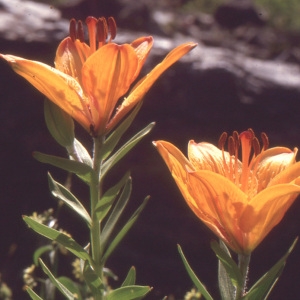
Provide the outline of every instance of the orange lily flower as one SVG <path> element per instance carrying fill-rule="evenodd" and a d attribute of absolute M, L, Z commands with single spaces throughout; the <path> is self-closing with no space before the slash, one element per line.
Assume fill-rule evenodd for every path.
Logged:
<path fill-rule="evenodd" d="M 116 110 L 116 105 L 120 98 L 125 95 L 139 74 L 144 63 L 153 45 L 153 40 L 152 36 L 139 38 L 130 44 L 119 45 L 111 42 L 115 38 L 116 32 L 116 25 L 113 18 L 98 18 L 88 17 L 86 21 L 89 37 L 89 46 L 84 42 L 83 25 L 81 21 L 77 22 L 73 19 L 70 23 L 70 36 L 64 39 L 58 47 L 55 59 L 55 68 L 39 62 L 25 59 L 11 55 L 0 55 L 4 59 L 10 64 L 14 71 L 23 77 L 48 98 L 72 117 L 94 136 L 106 134 L 139 102 L 161 74 L 184 55 L 197 45 L 193 43 L 186 43 L 179 46 L 169 53 L 166 58 L 138 83 Z M 110 38 L 107 37 L 110 32 Z"/>
<path fill-rule="evenodd" d="M 184 156 L 180 150 L 170 143 L 165 141 L 158 141 L 154 143 L 169 169 L 188 205 L 201 221 L 208 227 L 234 251 L 238 253 L 250 254 L 273 228 L 279 223 L 300 192 L 300 162 L 296 162 L 295 159 L 298 149 L 291 150 L 283 147 L 276 147 L 268 149 L 268 140 L 266 135 L 262 133 L 263 147 L 260 151 L 260 145 L 253 131 L 250 129 L 238 135 L 236 131 L 228 139 L 228 152 L 223 149 L 228 135 L 224 133 L 220 139 L 220 149 L 209 143 L 204 142 L 196 144 L 192 139 L 188 145 L 188 159 Z M 242 160 L 238 160 L 239 148 L 241 148 Z"/>

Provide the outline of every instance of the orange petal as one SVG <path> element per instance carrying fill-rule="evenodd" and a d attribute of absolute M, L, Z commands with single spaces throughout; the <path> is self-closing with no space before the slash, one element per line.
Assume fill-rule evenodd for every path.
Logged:
<path fill-rule="evenodd" d="M 244 231 L 247 236 L 247 243 L 246 247 L 250 253 L 257 246 L 272 229 L 275 226 L 279 223 L 300 192 L 300 186 L 295 184 L 280 184 L 265 189 L 251 200 L 241 216 L 239 221 L 239 225 L 242 231 Z"/>
<path fill-rule="evenodd" d="M 138 76 L 148 56 L 153 45 L 154 40 L 153 39 L 150 35 L 149 37 L 142 37 L 137 39 L 131 43 L 131 45 L 134 49 L 138 59 L 139 63 L 138 68 L 134 77 L 135 80 L 137 76 Z"/>
<path fill-rule="evenodd" d="M 62 72 L 73 77 L 82 85 L 81 76 L 81 70 L 84 63 L 89 55 L 89 47 L 88 45 L 77 40 L 73 42 L 71 38 L 67 37 L 60 43 L 57 49 L 55 60 L 55 67 Z"/>
<path fill-rule="evenodd" d="M 209 170 L 225 176 L 226 173 L 224 169 L 224 159 L 225 157 L 229 162 L 229 152 L 223 152 L 218 148 L 212 144 L 204 142 L 200 143 L 195 143 L 192 139 L 188 145 L 188 156 L 190 161 L 193 165 L 196 170 Z M 223 159 L 223 154 L 225 155 Z"/>
<path fill-rule="evenodd" d="M 133 81 L 134 75 L 138 67 L 138 60 L 133 48 L 129 45 L 125 44 L 120 46 L 116 44 L 110 43 L 102 47 L 89 57 L 83 66 L 82 71 L 82 78 L 84 90 L 89 96 L 92 105 L 99 114 L 100 115 L 94 117 L 95 121 L 95 131 L 102 131 L 106 125 L 120 97 L 124 95 L 128 90 Z"/>
<path fill-rule="evenodd" d="M 188 179 L 189 185 L 189 192 L 193 201 L 188 204 L 197 216 L 230 247 L 237 252 L 243 252 L 243 234 L 238 225 L 238 221 L 247 203 L 247 195 L 240 190 L 236 185 L 222 175 L 209 171 L 202 171 L 190 172 Z"/>
<path fill-rule="evenodd" d="M 10 55 L 1 55 L 0 57 L 4 58 L 11 66 L 15 72 L 23 77 L 49 99 L 57 105 L 89 131 L 89 127 L 92 122 L 82 90 L 80 86 L 76 80 L 54 68 L 42 63 L 25 59 Z"/>
<path fill-rule="evenodd" d="M 194 43 L 186 43 L 177 47 L 170 52 L 161 63 L 156 66 L 152 71 L 139 81 L 130 94 L 122 103 L 119 108 L 117 112 L 110 122 L 107 127 L 107 131 L 109 131 L 131 110 L 143 97 L 162 73 L 183 56 L 198 45 Z"/>

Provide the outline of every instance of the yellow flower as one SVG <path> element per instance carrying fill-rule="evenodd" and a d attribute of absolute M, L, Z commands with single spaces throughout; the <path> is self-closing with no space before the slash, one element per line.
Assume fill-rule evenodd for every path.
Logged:
<path fill-rule="evenodd" d="M 89 37 L 89 45 L 84 42 L 83 25 L 81 21 L 77 22 L 73 19 L 70 23 L 70 36 L 64 39 L 58 47 L 55 59 L 55 68 L 39 62 L 25 59 L 11 55 L 0 55 L 4 59 L 10 64 L 14 71 L 23 77 L 48 98 L 72 117 L 94 136 L 106 134 L 138 103 L 160 75 L 175 62 L 197 45 L 193 43 L 186 43 L 179 46 L 169 53 L 166 58 L 147 75 L 138 82 L 116 111 L 116 106 L 119 99 L 126 94 L 132 84 L 139 74 L 144 63 L 153 45 L 153 40 L 152 36 L 139 38 L 130 44 L 119 45 L 111 42 L 116 36 L 116 25 L 113 18 L 98 18 L 88 17 L 86 21 Z"/>
<path fill-rule="evenodd" d="M 260 151 L 260 145 L 253 131 L 250 129 L 239 134 L 235 132 L 228 139 L 228 152 L 224 150 L 227 134 L 222 135 L 219 143 L 220 149 L 209 143 L 204 142 L 196 144 L 193 140 L 188 143 L 188 159 L 171 143 L 164 141 L 158 141 L 154 143 L 169 169 L 188 205 L 197 216 L 207 226 L 235 252 L 247 254 L 251 253 L 272 229 L 275 225 L 279 223 L 300 192 L 300 162 L 295 161 L 298 148 L 292 150 L 282 147 L 276 147 L 268 149 L 268 140 L 266 135 L 262 133 L 263 147 Z M 242 161 L 237 158 L 241 147 Z"/>

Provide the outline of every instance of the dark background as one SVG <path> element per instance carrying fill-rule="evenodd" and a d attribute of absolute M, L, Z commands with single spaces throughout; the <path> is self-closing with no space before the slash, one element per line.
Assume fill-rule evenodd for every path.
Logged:
<path fill-rule="evenodd" d="M 173 295 L 179 300 L 192 285 L 177 252 L 177 243 L 181 245 L 186 256 L 197 275 L 207 286 L 209 291 L 218 299 L 217 276 L 217 261 L 209 245 L 214 236 L 193 214 L 186 205 L 164 163 L 151 143 L 154 140 L 164 139 L 176 144 L 185 154 L 188 140 L 216 142 L 223 131 L 244 130 L 250 127 L 257 133 L 264 131 L 270 136 L 270 146 L 282 145 L 292 148 L 300 145 L 299 94 L 293 91 L 276 87 L 256 97 L 251 104 L 241 103 L 234 79 L 221 71 L 198 74 L 187 64 L 177 63 L 159 80 L 146 96 L 143 107 L 128 134 L 130 136 L 151 122 L 156 121 L 155 129 L 115 169 L 111 176 L 111 182 L 122 176 L 130 168 L 133 179 L 133 196 L 124 217 L 129 216 L 147 195 L 151 195 L 150 202 L 134 227 L 108 262 L 108 266 L 119 276 L 121 283 L 131 265 L 137 268 L 137 283 L 153 286 L 153 291 L 147 299 L 161 299 L 166 295 Z M 48 191 L 47 172 L 51 173 L 56 180 L 64 182 L 67 174 L 49 166 L 37 162 L 31 157 L 34 150 L 56 155 L 65 155 L 65 150 L 58 146 L 47 131 L 43 117 L 43 96 L 10 69 L 6 63 L 0 61 L 1 78 L 0 83 L 0 172 L 1 209 L 0 220 L 0 270 L 4 281 L 13 289 L 14 299 L 26 299 L 26 294 L 22 290 L 22 269 L 32 264 L 32 253 L 42 242 L 23 222 L 21 216 L 43 211 L 57 204 Z M 299 233 L 300 223 L 300 204 L 297 199 L 281 223 L 276 227 L 253 253 L 249 277 L 249 286 L 268 270 L 285 252 Z M 52 64 L 57 44 L 1 40 L 0 51 Z M 300 271 L 299 244 L 289 258 L 282 276 L 271 294 L 270 299 L 296 299 Z M 118 22 L 118 12 L 123 11 L 118 1 L 115 6 L 92 1 L 87 5 L 65 9 L 63 17 L 74 16 L 84 18 L 88 15 L 115 15 Z M 59 220 L 61 227 L 72 233 L 76 240 L 86 244 L 84 225 L 66 209 L 62 209 Z M 87 201 L 87 188 L 74 178 L 73 186 L 75 195 Z M 89 137 L 77 126 L 78 139 L 86 145 L 91 145 Z M 157 27 L 148 25 L 138 30 L 146 30 L 152 34 L 157 33 Z M 158 62 L 151 57 L 145 68 L 144 73 Z"/>

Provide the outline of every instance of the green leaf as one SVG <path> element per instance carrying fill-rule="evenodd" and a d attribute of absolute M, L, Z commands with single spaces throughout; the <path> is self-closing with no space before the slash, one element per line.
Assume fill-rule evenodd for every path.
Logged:
<path fill-rule="evenodd" d="M 51 245 L 47 245 L 45 246 L 39 247 L 39 248 L 35 250 L 33 257 L 33 259 L 34 263 L 37 267 L 39 262 L 38 261 L 39 259 L 44 253 L 49 252 L 53 250 L 53 246 Z"/>
<path fill-rule="evenodd" d="M 102 159 L 106 159 L 111 153 L 112 152 L 122 136 L 131 124 L 140 109 L 142 105 L 142 101 L 138 103 L 138 104 L 125 120 L 112 132 L 106 140 L 103 146 L 102 150 L 103 156 L 102 154 Z"/>
<path fill-rule="evenodd" d="M 205 287 L 197 277 L 194 272 L 191 268 L 185 257 L 181 248 L 179 244 L 178 246 L 178 250 L 181 257 L 184 265 L 191 279 L 195 286 L 206 300 L 213 300 L 212 296 L 209 293 L 206 289 Z"/>
<path fill-rule="evenodd" d="M 87 224 L 90 229 L 92 222 L 91 218 L 89 214 L 79 200 L 65 187 L 59 183 L 54 180 L 51 176 L 49 172 L 48 174 L 48 181 L 50 190 L 53 196 L 59 199 L 64 202 L 67 206 L 76 212 Z"/>
<path fill-rule="evenodd" d="M 138 300 L 144 298 L 151 290 L 152 289 L 148 286 L 141 286 L 133 285 L 135 286 L 131 286 L 121 287 L 110 292 L 107 297 L 107 300 L 121 300 L 119 299 L 126 300 Z"/>
<path fill-rule="evenodd" d="M 30 295 L 31 299 L 36 300 L 44 300 L 38 296 L 30 287 L 26 286 L 26 292 Z"/>
<path fill-rule="evenodd" d="M 227 299 L 231 299 L 234 294 L 236 293 L 236 289 L 235 289 L 227 272 L 223 264 L 219 259 L 218 262 L 218 278 L 219 288 L 221 296 L 221 298 L 225 300 Z M 225 251 L 227 255 L 231 257 L 230 253 L 227 247 L 224 242 L 220 239 L 220 247 Z"/>
<path fill-rule="evenodd" d="M 156 123 L 151 123 L 143 129 L 134 136 L 128 141 L 115 153 L 103 164 L 101 169 L 102 175 L 103 176 L 107 173 L 109 169 L 110 169 L 122 158 L 138 143 L 141 139 L 151 131 L 155 124 Z"/>
<path fill-rule="evenodd" d="M 83 271 L 83 275 L 87 284 L 89 287 L 93 295 L 93 296 L 102 295 L 104 291 L 104 287 L 103 283 L 100 278 L 94 271 L 91 267 L 89 263 L 86 261 L 84 265 Z"/>
<path fill-rule="evenodd" d="M 55 104 L 47 99 L 44 102 L 44 114 L 47 127 L 50 133 L 55 140 L 63 147 L 67 147 L 72 145 L 75 137 L 74 130 L 74 122 L 72 118 Z"/>
<path fill-rule="evenodd" d="M 63 158 L 45 154 L 38 152 L 34 152 L 33 155 L 34 158 L 43 163 L 46 163 L 57 167 L 75 174 L 79 176 L 82 180 L 88 184 L 92 183 L 92 179 L 96 177 L 94 173 L 94 170 L 89 166 L 83 163 Z"/>
<path fill-rule="evenodd" d="M 70 278 L 62 276 L 56 279 L 69 290 L 74 296 L 76 300 L 82 300 L 82 298 L 79 286 L 73 281 Z"/>
<path fill-rule="evenodd" d="M 121 286 L 123 287 L 126 286 L 135 285 L 136 279 L 136 271 L 135 267 L 131 267 L 124 281 Z"/>
<path fill-rule="evenodd" d="M 130 177 L 128 177 L 128 178 L 123 189 L 121 194 L 113 210 L 105 224 L 105 225 L 101 233 L 101 241 L 103 249 L 105 248 L 111 234 L 125 207 L 129 200 L 132 188 L 132 181 Z"/>
<path fill-rule="evenodd" d="M 296 238 L 291 246 L 283 257 L 266 273 L 253 285 L 247 293 L 242 299 L 245 300 L 260 300 L 267 299 L 268 296 L 275 285 L 284 268 L 287 259 L 293 250 L 298 240 L 298 238 Z"/>
<path fill-rule="evenodd" d="M 125 184 L 128 180 L 130 174 L 128 171 L 117 184 L 106 191 L 96 205 L 95 209 L 95 213 L 97 217 L 97 220 L 101 222 L 105 217 L 110 209 L 121 189 Z"/>
<path fill-rule="evenodd" d="M 65 234 L 54 229 L 44 225 L 27 216 L 23 216 L 23 219 L 33 230 L 51 240 L 55 241 L 63 246 L 78 257 L 84 260 L 88 260 L 91 264 L 92 263 L 92 259 L 88 253 L 73 239 Z"/>
<path fill-rule="evenodd" d="M 223 265 L 234 287 L 238 288 L 242 288 L 243 284 L 243 281 L 241 273 L 237 265 L 232 258 L 228 255 L 226 251 L 222 249 L 216 241 L 212 241 L 211 243 L 211 247 L 215 253 L 216 255 Z"/>
<path fill-rule="evenodd" d="M 40 264 L 45 274 L 48 275 L 48 276 L 50 280 L 58 289 L 68 300 L 74 300 L 75 298 L 73 293 L 65 286 L 54 277 L 54 276 L 41 259 L 39 259 Z"/>
<path fill-rule="evenodd" d="M 93 162 L 91 157 L 89 153 L 85 147 L 76 139 L 75 138 L 73 143 L 70 147 L 66 147 L 67 150 L 71 158 L 72 159 L 79 162 L 83 163 L 91 167 L 92 169 L 93 165 Z"/>
<path fill-rule="evenodd" d="M 106 261 L 113 251 L 118 245 L 136 221 L 142 211 L 145 207 L 150 197 L 149 196 L 145 198 L 143 202 L 139 207 L 133 214 L 131 217 L 123 227 L 122 229 L 117 235 L 111 243 L 110 243 L 108 248 L 102 258 L 102 264 L 104 265 Z"/>

